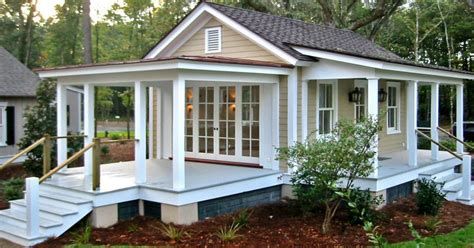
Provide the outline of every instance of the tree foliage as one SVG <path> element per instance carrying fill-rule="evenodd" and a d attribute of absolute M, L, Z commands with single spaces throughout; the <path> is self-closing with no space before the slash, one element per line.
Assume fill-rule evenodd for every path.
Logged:
<path fill-rule="evenodd" d="M 368 177 L 373 170 L 373 160 L 376 153 L 374 151 L 374 140 L 380 128 L 378 122 L 371 118 L 369 118 L 356 124 L 348 121 L 340 121 L 329 135 L 319 136 L 311 136 L 304 142 L 297 142 L 294 146 L 279 149 L 279 159 L 287 162 L 289 167 L 293 169 L 291 181 L 298 199 L 302 201 L 307 210 L 321 206 L 325 209 L 325 218 L 322 227 L 323 233 L 327 233 L 330 229 L 332 220 L 344 200 L 350 199 L 351 190 L 354 190 L 354 180 L 358 177 Z"/>

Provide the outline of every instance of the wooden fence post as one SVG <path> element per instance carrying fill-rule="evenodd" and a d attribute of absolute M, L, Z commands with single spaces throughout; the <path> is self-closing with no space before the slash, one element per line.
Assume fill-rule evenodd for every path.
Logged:
<path fill-rule="evenodd" d="M 49 134 L 45 134 L 44 136 L 43 149 L 43 175 L 47 174 L 51 169 L 51 138 Z"/>
<path fill-rule="evenodd" d="M 94 138 L 93 141 L 94 144 L 93 149 L 93 160 L 92 179 L 92 190 L 94 190 L 94 191 L 100 187 L 100 142 L 100 138 Z"/>

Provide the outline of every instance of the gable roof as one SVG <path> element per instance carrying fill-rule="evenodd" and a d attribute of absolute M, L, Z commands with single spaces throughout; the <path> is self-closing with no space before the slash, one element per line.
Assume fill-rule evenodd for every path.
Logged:
<path fill-rule="evenodd" d="M 30 70 L 5 49 L 2 47 L 0 47 L 0 96 L 17 97 L 34 97 L 36 94 L 36 90 L 39 80 L 40 80 L 38 76 Z"/>
<path fill-rule="evenodd" d="M 393 63 L 447 71 L 460 72 L 466 74 L 474 74 L 473 72 L 465 71 L 427 64 L 423 64 L 402 58 L 396 54 L 382 47 L 353 31 L 344 29 L 340 29 L 318 24 L 308 23 L 302 21 L 252 10 L 234 7 L 203 1 L 186 16 L 166 35 L 153 47 L 146 53 L 145 58 L 149 57 L 157 47 L 162 46 L 162 42 L 171 34 L 190 16 L 200 7 L 207 6 L 246 29 L 268 43 L 297 60 L 304 61 L 317 61 L 318 58 L 306 55 L 299 52 L 294 48 L 301 47 L 364 58 Z"/>

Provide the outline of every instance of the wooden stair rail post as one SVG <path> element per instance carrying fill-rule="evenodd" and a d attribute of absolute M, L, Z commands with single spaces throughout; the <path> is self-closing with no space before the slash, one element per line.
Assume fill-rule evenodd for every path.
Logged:
<path fill-rule="evenodd" d="M 49 134 L 45 134 L 44 136 L 43 149 L 43 175 L 46 175 L 51 169 L 51 137 Z"/>
<path fill-rule="evenodd" d="M 100 142 L 100 138 L 94 138 L 93 141 L 94 146 L 93 147 L 93 159 L 92 178 L 92 190 L 94 191 L 100 187 Z"/>

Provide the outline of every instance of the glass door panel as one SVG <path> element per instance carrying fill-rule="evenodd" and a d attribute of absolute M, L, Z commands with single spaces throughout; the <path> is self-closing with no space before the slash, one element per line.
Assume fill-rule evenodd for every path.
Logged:
<path fill-rule="evenodd" d="M 218 140 L 219 144 L 219 154 L 224 155 L 235 155 L 235 116 L 236 104 L 235 106 L 236 98 L 236 90 L 234 86 L 226 86 L 222 87 L 219 87 L 219 138 Z"/>
<path fill-rule="evenodd" d="M 199 101 L 198 130 L 198 147 L 199 153 L 214 153 L 214 87 L 199 87 Z"/>
<path fill-rule="evenodd" d="M 259 157 L 259 102 L 260 97 L 259 92 L 259 86 L 243 86 L 242 89 L 242 155 L 249 157 Z"/>
<path fill-rule="evenodd" d="M 185 117 L 185 148 L 187 152 L 193 152 L 193 89 L 192 87 L 188 87 L 186 88 L 186 92 Z"/>

